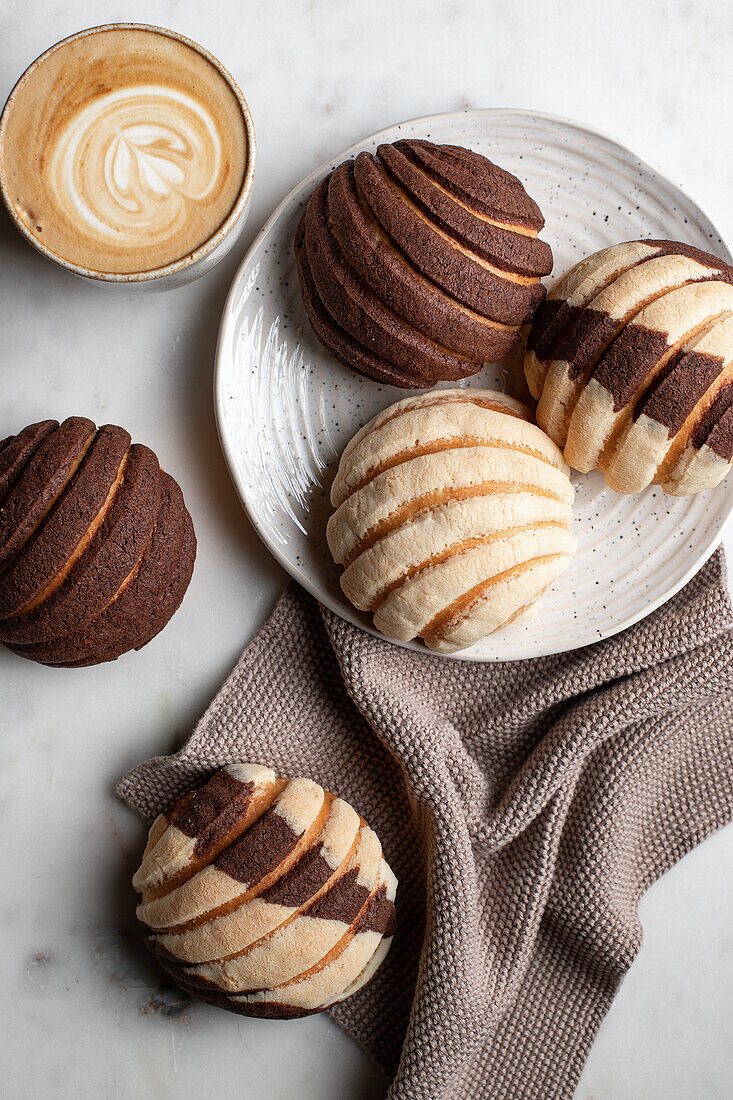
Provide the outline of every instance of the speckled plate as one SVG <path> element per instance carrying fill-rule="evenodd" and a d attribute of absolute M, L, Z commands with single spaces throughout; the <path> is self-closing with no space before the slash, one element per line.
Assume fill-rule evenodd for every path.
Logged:
<path fill-rule="evenodd" d="M 553 247 L 556 276 L 584 256 L 610 244 L 639 237 L 677 239 L 732 260 L 716 229 L 690 199 L 627 149 L 591 129 L 560 118 L 514 110 L 477 110 L 421 118 L 383 131 L 350 147 L 313 173 L 289 194 L 266 224 L 239 269 L 224 309 L 218 345 L 215 394 L 219 434 L 234 482 L 249 517 L 267 546 L 288 572 L 338 615 L 376 634 L 368 616 L 354 610 L 344 597 L 323 534 L 330 509 L 328 492 L 340 452 L 357 429 L 382 408 L 407 395 L 405 391 L 379 385 L 341 366 L 320 346 L 310 328 L 300 299 L 292 241 L 300 214 L 315 184 L 338 162 L 383 143 L 411 136 L 472 147 L 520 177 L 548 221 L 542 235 Z M 483 661 L 523 659 L 581 647 L 614 634 L 644 617 L 679 590 L 716 549 L 733 504 L 733 476 L 713 491 L 675 500 L 654 487 L 630 498 L 614 494 L 596 473 L 574 476 L 577 493 L 574 526 L 579 548 L 573 564 L 544 597 L 533 619 L 498 632 L 453 657 Z M 523 399 L 527 395 L 518 353 L 466 380 L 465 386 L 499 388 Z M 408 647 L 428 651 L 419 641 Z"/>

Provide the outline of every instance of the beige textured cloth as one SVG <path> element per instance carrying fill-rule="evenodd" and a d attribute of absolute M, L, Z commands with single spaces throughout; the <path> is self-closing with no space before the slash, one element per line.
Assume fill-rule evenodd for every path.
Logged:
<path fill-rule="evenodd" d="M 691 847 L 733 817 L 733 638 L 723 559 L 720 551 L 679 594 L 643 622 L 614 638 L 577 652 L 511 664 L 473 664 L 414 653 L 369 636 L 335 617 L 291 584 L 180 753 L 141 764 L 119 783 L 118 793 L 148 819 L 222 763 L 243 759 L 271 765 L 285 775 L 305 774 L 349 799 L 377 831 L 398 878 L 397 931 L 389 957 L 369 987 L 334 1011 L 335 1018 L 391 1073 L 393 1099 L 541 1100 L 572 1095 L 598 1027 L 641 942 L 637 905 L 645 889 Z"/>

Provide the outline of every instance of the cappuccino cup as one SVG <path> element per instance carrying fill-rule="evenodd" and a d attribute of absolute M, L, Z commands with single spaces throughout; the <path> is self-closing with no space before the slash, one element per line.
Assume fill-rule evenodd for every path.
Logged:
<path fill-rule="evenodd" d="M 200 46 L 175 32 L 143 24 L 113 24 L 85 30 L 61 41 L 38 58 L 17 82 L 0 117 L 0 194 L 17 228 L 44 256 L 77 275 L 103 283 L 176 287 L 205 273 L 229 251 L 245 224 L 255 167 L 255 136 L 249 109 L 237 85 L 218 60 Z"/>

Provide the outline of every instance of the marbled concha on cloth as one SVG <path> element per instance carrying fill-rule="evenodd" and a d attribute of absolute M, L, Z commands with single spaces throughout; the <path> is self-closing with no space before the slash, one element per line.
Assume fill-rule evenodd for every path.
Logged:
<path fill-rule="evenodd" d="M 143 898 L 136 912 L 152 952 L 183 988 L 204 1000 L 244 1015 L 289 1018 L 320 1011 L 352 995 L 370 980 L 389 950 L 394 930 L 394 901 L 398 881 L 384 858 L 378 837 L 349 804 L 307 778 L 282 779 L 265 766 L 231 763 L 215 773 L 205 785 L 174 804 L 153 823 L 141 865 L 132 882 Z"/>
<path fill-rule="evenodd" d="M 494 664 L 452 661 L 394 646 L 341 620 L 292 583 L 181 751 L 140 765 L 117 785 L 121 796 L 149 820 L 231 760 L 269 761 L 278 775 L 310 775 L 357 807 L 379 833 L 399 882 L 393 947 L 371 982 L 329 1011 L 392 1076 L 390 1100 L 571 1100 L 597 1029 L 639 948 L 642 935 L 637 903 L 648 886 L 695 844 L 733 818 L 733 617 L 720 552 L 670 601 L 628 631 L 582 650 L 532 660 Z"/>
<path fill-rule="evenodd" d="M 470 149 L 419 140 L 402 140 L 344 162 L 320 183 L 310 200 L 296 232 L 295 248 L 301 289 L 306 310 L 316 335 L 337 359 L 376 380 L 407 388 L 425 388 L 440 380 L 456 380 L 478 372 L 485 363 L 499 360 L 518 342 L 521 325 L 529 320 L 546 294 L 540 278 L 552 270 L 552 249 L 537 236 L 545 223 L 540 210 L 517 178 Z"/>
<path fill-rule="evenodd" d="M 533 396 L 538 399 L 537 422 L 563 450 L 569 465 L 581 471 L 602 470 L 611 489 L 631 494 L 654 482 L 673 495 L 685 495 L 714 487 L 728 474 L 733 458 L 733 269 L 714 256 L 678 242 L 641 240 L 609 247 L 583 260 L 560 278 L 535 318 L 528 343 L 524 369 Z"/>

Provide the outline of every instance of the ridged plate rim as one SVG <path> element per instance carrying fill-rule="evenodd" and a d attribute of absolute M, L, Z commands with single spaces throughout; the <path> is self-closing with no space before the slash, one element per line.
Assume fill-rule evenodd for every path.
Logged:
<path fill-rule="evenodd" d="M 719 231 L 694 200 L 662 173 L 615 138 L 592 126 L 554 114 L 517 108 L 481 108 L 419 116 L 385 128 L 365 137 L 321 164 L 290 190 L 266 221 L 243 258 L 232 281 L 222 313 L 215 356 L 214 383 L 214 401 L 217 430 L 228 469 L 241 503 L 256 532 L 281 566 L 322 604 L 343 619 L 374 636 L 396 645 L 432 656 L 485 663 L 528 659 L 562 653 L 585 647 L 620 633 L 649 615 L 673 596 L 690 581 L 721 543 L 733 509 L 733 495 L 719 493 L 719 526 L 714 535 L 701 544 L 688 566 L 656 598 L 640 602 L 640 607 L 620 622 L 609 623 L 607 630 L 598 629 L 593 640 L 569 637 L 566 644 L 555 645 L 539 644 L 520 656 L 505 657 L 500 653 L 476 653 L 471 649 L 451 654 L 435 654 L 419 640 L 404 642 L 388 638 L 359 616 L 343 596 L 340 600 L 289 557 L 271 536 L 259 513 L 257 502 L 250 499 L 234 453 L 233 441 L 229 437 L 225 408 L 227 396 L 224 384 L 224 348 L 230 340 L 233 321 L 232 307 L 246 274 L 260 250 L 275 233 L 283 216 L 336 164 L 355 155 L 366 147 L 399 139 L 405 127 L 433 128 L 471 118 L 476 121 L 506 119 L 516 123 L 540 121 L 552 125 L 570 135 L 584 134 L 603 143 L 618 156 L 632 158 L 642 172 L 690 206 L 719 242 L 716 252 L 730 264 L 733 258 Z M 555 268 L 551 282 L 561 274 L 563 268 Z"/>

